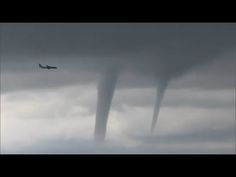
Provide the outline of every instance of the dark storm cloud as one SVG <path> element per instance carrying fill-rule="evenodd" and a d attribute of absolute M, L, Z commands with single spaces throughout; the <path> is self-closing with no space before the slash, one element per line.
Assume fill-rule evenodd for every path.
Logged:
<path fill-rule="evenodd" d="M 235 46 L 236 24 L 153 24 L 2 24 L 1 29 L 1 72 L 4 74 L 9 72 L 19 74 L 19 73 L 42 74 L 36 67 L 38 63 L 42 63 L 54 65 L 58 65 L 60 72 L 64 71 L 68 71 L 72 73 L 71 79 L 63 75 L 51 78 L 51 84 L 44 84 L 40 78 L 29 82 L 37 85 L 37 87 L 49 87 L 55 85 L 57 86 L 74 83 L 75 81 L 80 82 L 84 80 L 91 80 L 91 78 L 87 78 L 87 74 L 81 74 L 85 71 L 94 72 L 102 72 L 111 65 L 121 64 L 124 70 L 130 72 L 134 72 L 136 77 L 144 78 L 144 82 L 149 79 L 151 83 L 156 82 L 156 77 L 176 77 L 192 68 L 215 58 L 221 54 L 230 50 Z M 72 74 L 78 72 L 78 81 Z M 47 77 L 52 77 L 50 72 Z M 137 80 L 135 85 L 140 85 Z"/>
<path fill-rule="evenodd" d="M 155 71 L 159 74 L 176 74 L 192 66 L 212 58 L 220 52 L 231 48 L 235 43 L 235 34 L 236 24 L 2 24 L 2 30 L 1 49 L 3 57 L 3 63 L 5 56 L 8 61 L 5 61 L 9 68 L 22 72 L 21 66 L 26 64 L 27 62 L 31 63 L 40 61 L 50 63 L 57 63 L 67 69 L 88 68 L 98 70 L 102 70 L 106 66 L 115 63 L 122 63 L 141 72 L 151 73 Z M 23 66 L 24 69 L 33 71 L 34 69 Z M 22 62 L 22 65 L 15 66 L 15 62 Z"/>
<path fill-rule="evenodd" d="M 55 88 L 68 85 L 85 84 L 97 84 L 99 76 L 95 71 L 73 70 L 72 71 L 66 70 L 60 65 L 59 71 L 45 71 L 38 68 L 37 64 L 33 63 L 24 65 L 24 66 L 20 64 L 13 67 L 26 67 L 30 69 L 34 68 L 34 72 L 26 71 L 24 70 L 20 72 L 9 71 L 5 72 L 1 69 L 1 81 L 3 84 L 1 85 L 2 93 L 19 90 L 26 90 L 45 88 Z M 196 68 L 192 70 L 182 77 L 178 79 L 174 80 L 169 84 L 169 88 L 177 89 L 188 88 L 218 89 L 224 89 L 235 88 L 235 78 L 236 72 L 235 68 L 236 63 L 234 54 L 231 52 L 226 55 L 221 57 L 217 59 L 213 62 L 211 62 L 206 65 Z M 127 72 L 121 74 L 117 84 L 117 89 L 130 88 L 150 88 L 155 87 L 155 77 L 148 77 L 145 75 L 138 73 Z M 7 67 L 9 65 L 4 65 L 2 61 L 2 68 Z"/>

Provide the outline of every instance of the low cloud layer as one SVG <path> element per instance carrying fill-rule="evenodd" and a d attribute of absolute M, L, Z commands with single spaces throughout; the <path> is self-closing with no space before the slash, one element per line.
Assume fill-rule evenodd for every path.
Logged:
<path fill-rule="evenodd" d="M 127 94 L 133 90 L 121 90 L 115 95 L 110 114 L 110 117 L 107 129 L 107 139 L 103 145 L 98 145 L 93 142 L 93 136 L 95 121 L 95 86 L 88 86 L 86 87 L 76 86 L 60 89 L 36 92 L 17 92 L 6 94 L 1 96 L 2 106 L 1 148 L 3 153 L 234 153 L 234 119 L 235 113 L 233 105 L 233 101 L 234 89 L 226 90 L 218 90 L 211 94 L 205 90 L 193 90 L 189 89 L 182 91 L 176 90 L 167 92 L 166 97 L 168 101 L 164 102 L 160 115 L 155 133 L 151 138 L 149 133 L 149 128 L 151 123 L 152 107 L 154 99 L 146 95 L 152 95 L 151 89 L 138 89 L 133 91 L 141 100 L 135 100 Z M 196 100 L 203 103 L 221 102 L 224 95 L 229 95 L 224 102 L 225 106 L 211 105 L 211 108 L 195 104 Z M 172 104 L 182 96 L 190 101 L 181 100 L 188 103 L 178 105 Z M 142 101 L 142 97 L 148 100 L 148 104 Z M 197 95 L 206 95 L 196 99 Z M 123 97 L 127 99 L 123 100 L 118 99 Z"/>

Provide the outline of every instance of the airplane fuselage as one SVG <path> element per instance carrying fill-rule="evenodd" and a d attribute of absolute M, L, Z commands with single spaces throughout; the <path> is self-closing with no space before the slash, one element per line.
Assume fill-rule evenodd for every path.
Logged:
<path fill-rule="evenodd" d="M 43 69 L 57 69 L 57 67 L 47 65 L 45 66 L 41 66 L 43 65 L 39 64 L 39 67 Z"/>

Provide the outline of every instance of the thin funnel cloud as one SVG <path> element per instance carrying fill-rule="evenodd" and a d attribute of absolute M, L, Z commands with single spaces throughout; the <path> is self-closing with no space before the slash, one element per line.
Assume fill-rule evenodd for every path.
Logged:
<path fill-rule="evenodd" d="M 152 118 L 151 130 L 151 134 L 153 134 L 158 118 L 160 110 L 161 105 L 163 98 L 164 94 L 168 84 L 168 80 L 161 80 L 157 83 L 156 98 L 154 107 L 153 120 Z"/>

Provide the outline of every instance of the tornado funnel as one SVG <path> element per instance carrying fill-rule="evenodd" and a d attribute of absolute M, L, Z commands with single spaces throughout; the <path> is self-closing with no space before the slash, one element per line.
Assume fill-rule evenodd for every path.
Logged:
<path fill-rule="evenodd" d="M 118 77 L 119 73 L 118 71 L 113 69 L 114 70 L 110 70 L 105 73 L 104 73 L 103 77 L 98 86 L 98 90 L 97 107 L 96 115 L 95 132 L 94 136 L 96 141 L 102 142 L 105 138 L 107 122 L 110 108 L 112 99 L 113 97 L 115 87 Z"/>
<path fill-rule="evenodd" d="M 167 80 L 162 80 L 158 82 L 157 89 L 155 104 L 154 109 L 153 117 L 151 127 L 151 133 L 152 135 L 155 129 L 156 124 L 158 117 L 160 109 L 161 104 L 163 97 L 164 94 L 167 86 L 168 82 Z"/>

